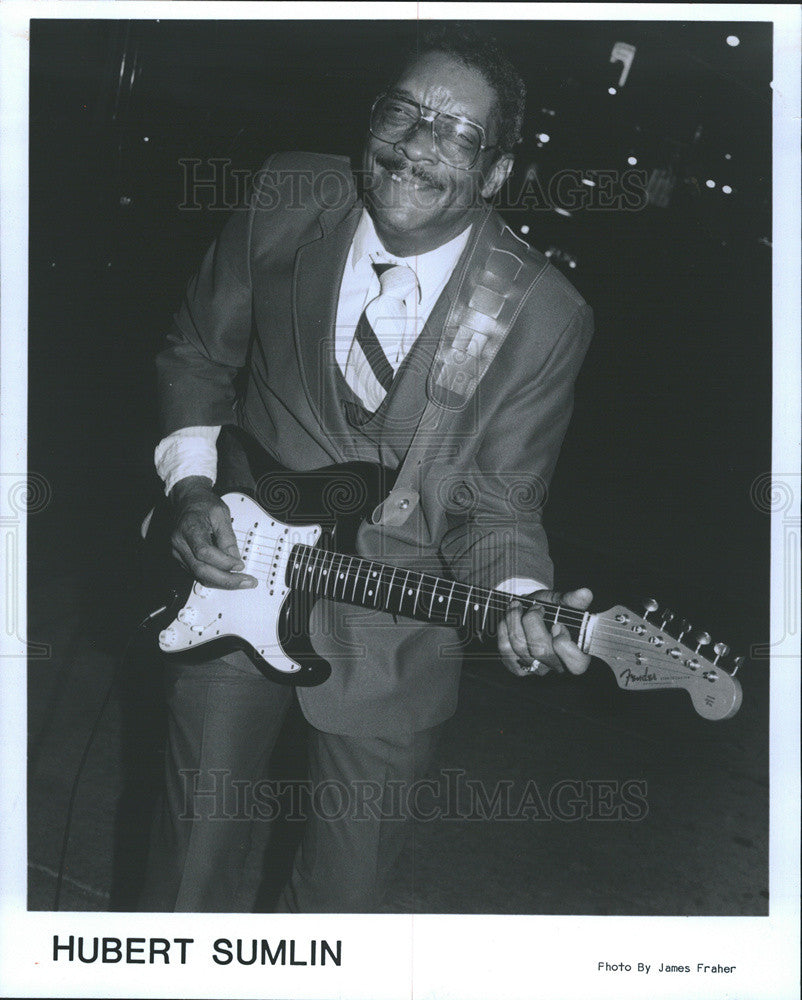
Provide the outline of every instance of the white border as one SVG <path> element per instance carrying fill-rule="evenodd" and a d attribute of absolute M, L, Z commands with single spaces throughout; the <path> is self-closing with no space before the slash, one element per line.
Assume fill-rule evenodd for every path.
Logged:
<path fill-rule="evenodd" d="M 2 815 L 0 830 L 0 996 L 204 997 L 415 998 L 578 998 L 747 997 L 751 1000 L 790 1000 L 798 995 L 799 843 L 798 628 L 786 636 L 789 601 L 799 619 L 798 594 L 788 595 L 783 557 L 790 531 L 799 531 L 799 456 L 800 212 L 800 9 L 794 5 L 728 4 L 471 4 L 470 18 L 593 20 L 775 21 L 774 126 L 774 414 L 773 469 L 776 481 L 792 485 L 792 507 L 780 501 L 772 518 L 772 623 L 770 907 L 768 918 L 483 917 L 419 916 L 325 917 L 233 916 L 26 912 L 25 784 L 25 670 L 18 658 L 0 660 Z M 465 4 L 374 3 L 356 8 L 316 3 L 65 2 L 11 3 L 2 3 L 0 46 L 0 198 L 2 297 L 0 301 L 2 473 L 13 476 L 26 467 L 27 337 L 27 18 L 278 18 L 448 18 L 466 15 Z M 190 964 L 156 971 L 148 967 L 49 964 L 51 934 L 195 937 Z M 215 937 L 292 937 L 343 938 L 346 958 L 342 969 L 219 968 L 207 959 Z M 678 961 L 736 963 L 738 974 L 683 979 L 596 974 L 596 960 L 647 962 L 655 966 L 676 956 Z M 13 636 L 2 634 L 3 654 L 19 652 Z M 14 526 L 16 544 L 25 552 L 25 522 Z M 25 621 L 24 588 L 20 587 L 19 620 Z"/>

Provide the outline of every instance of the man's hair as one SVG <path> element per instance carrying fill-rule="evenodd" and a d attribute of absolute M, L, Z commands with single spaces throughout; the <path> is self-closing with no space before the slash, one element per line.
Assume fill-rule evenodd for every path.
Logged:
<path fill-rule="evenodd" d="M 500 150 L 509 152 L 521 141 L 526 95 L 526 87 L 520 75 L 496 39 L 488 34 L 485 28 L 480 25 L 451 22 L 430 23 L 423 27 L 406 61 L 406 65 L 428 52 L 442 52 L 478 71 L 495 91 L 497 96 L 500 130 L 497 144 Z"/>

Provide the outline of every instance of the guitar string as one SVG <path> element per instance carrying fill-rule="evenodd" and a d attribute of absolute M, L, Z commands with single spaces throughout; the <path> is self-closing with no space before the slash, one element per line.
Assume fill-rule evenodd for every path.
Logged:
<path fill-rule="evenodd" d="M 430 619 L 436 612 L 435 598 L 439 586 L 443 590 L 448 589 L 451 601 L 460 589 L 470 595 L 472 591 L 479 600 L 471 600 L 474 606 L 472 610 L 487 615 L 490 611 L 503 612 L 507 610 L 509 602 L 496 596 L 498 591 L 488 593 L 484 588 L 476 588 L 453 580 L 454 587 L 446 586 L 450 581 L 411 570 L 421 577 L 421 584 L 418 590 L 419 597 L 430 598 L 428 611 L 422 610 Z M 309 573 L 313 573 L 320 570 L 320 577 L 313 589 L 320 589 L 322 577 L 327 575 L 328 569 L 325 565 L 327 557 L 332 567 L 335 558 L 339 557 L 342 564 L 343 554 L 305 545 L 297 558 L 301 559 L 305 554 Z M 387 586 L 383 578 L 385 571 L 393 568 L 383 564 L 367 562 L 359 557 L 352 557 L 360 560 L 355 570 L 349 566 L 348 576 L 356 578 L 357 585 L 369 582 L 371 576 L 377 580 L 377 590 L 382 586 Z M 604 630 L 610 637 L 615 630 L 621 639 L 626 639 L 631 645 L 654 646 L 649 641 L 632 634 L 632 629 L 623 624 L 612 625 L 597 619 L 594 634 Z M 565 624 L 581 627 L 586 613 L 548 602 L 534 602 L 547 609 L 560 609 L 559 615 Z M 681 638 L 669 636 L 674 641 L 681 642 Z M 326 585 L 323 585 L 322 594 L 326 597 Z M 444 595 L 440 594 L 438 604 L 442 603 Z M 403 607 L 403 596 L 399 602 L 399 607 Z M 272 560 L 268 559 L 264 563 L 270 565 Z M 393 583 L 390 587 L 389 597 L 392 592 Z M 380 568 L 371 570 L 372 565 Z M 697 649 L 693 655 L 700 655 Z M 468 603 L 463 593 L 462 598 Z"/>
<path fill-rule="evenodd" d="M 619 632 L 618 639 L 626 639 L 631 646 L 641 646 L 649 652 L 650 658 L 657 657 L 660 663 L 666 663 L 654 648 L 654 644 L 634 634 L 624 625 L 607 626 L 602 622 L 597 620 L 593 635 L 606 631 L 609 639 L 613 632 Z M 382 576 L 383 571 L 389 568 L 384 564 L 373 563 L 354 557 L 360 560 L 355 570 L 349 567 L 347 576 L 356 578 L 358 584 L 368 583 L 372 577 L 377 580 L 377 590 L 383 585 Z M 309 572 L 313 576 L 319 570 L 323 568 L 321 564 L 325 562 L 326 557 L 330 555 L 332 564 L 334 558 L 340 554 L 310 547 L 309 547 L 299 556 L 301 572 Z M 505 601 L 494 598 L 491 591 L 491 600 L 470 601 L 474 605 L 473 611 L 482 613 L 486 609 L 501 612 L 507 611 L 509 604 Z M 436 614 L 434 600 L 441 578 L 429 577 L 428 579 L 436 582 L 430 591 L 429 586 L 417 588 L 420 595 L 433 598 L 429 603 L 429 611 L 423 608 L 422 613 L 426 614 L 431 620 L 432 614 Z M 580 628 L 586 614 L 575 609 L 570 609 L 564 605 L 552 604 L 544 605 L 550 609 L 560 609 L 560 616 L 566 621 L 561 611 L 565 611 L 577 617 L 572 624 Z M 302 584 L 304 590 L 320 590 L 322 596 L 326 596 L 326 584 L 320 584 L 326 570 L 320 573 L 317 583 L 309 587 Z M 686 669 L 682 663 L 665 664 L 675 666 L 677 670 Z M 477 589 L 465 584 L 458 585 L 468 589 L 468 593 Z M 416 571 L 412 571 L 422 578 L 426 578 L 428 574 L 421 574 Z M 403 614 L 403 599 L 398 604 Z M 669 635 L 670 639 L 675 642 L 682 641 Z M 306 568 L 302 564 L 304 554 L 306 558 Z M 371 564 L 379 569 L 374 571 L 370 569 Z M 693 655 L 698 655 L 705 659 L 697 650 Z M 410 593 L 416 589 L 410 587 Z M 489 593 L 485 590 L 484 597 Z M 445 617 L 445 622 L 451 624 Z M 685 646 L 686 650 L 690 651 L 689 647 Z M 379 607 L 377 601 L 375 607 Z M 466 616 L 462 616 L 464 621 Z"/>
<path fill-rule="evenodd" d="M 498 596 L 501 591 L 492 591 L 455 581 L 451 581 L 415 570 L 409 570 L 421 579 L 417 590 L 418 598 L 431 598 L 428 611 L 421 611 L 430 618 L 437 613 L 437 606 L 434 601 L 438 588 L 449 591 L 450 600 L 457 599 L 473 605 L 473 611 L 487 616 L 490 612 L 503 613 L 509 608 L 509 601 Z M 593 632 L 594 636 L 605 633 L 607 638 L 611 639 L 616 637 L 634 646 L 641 646 L 647 650 L 655 645 L 648 640 L 634 634 L 632 628 L 623 623 L 612 624 L 597 617 Z M 377 588 L 385 586 L 384 573 L 395 568 L 382 563 L 372 563 L 360 557 L 346 557 L 359 560 L 356 568 L 349 566 L 347 573 L 348 577 L 355 578 L 357 586 L 370 581 L 372 573 L 377 582 Z M 300 547 L 298 558 L 306 557 L 307 565 L 314 558 L 314 565 L 309 567 L 312 574 L 320 568 L 322 577 L 328 573 L 324 566 L 327 556 L 332 566 L 335 558 L 339 557 L 341 564 L 346 555 L 304 543 L 295 543 L 291 551 Z M 581 628 L 587 613 L 551 602 L 532 601 L 528 608 L 539 606 L 545 610 L 559 611 L 558 616 L 566 626 Z M 270 566 L 274 561 L 276 540 L 263 535 L 252 536 L 252 541 L 260 540 L 272 543 L 273 555 L 254 559 L 255 551 L 265 552 L 269 546 L 252 545 L 252 552 L 247 555 L 252 564 Z M 714 664 L 697 650 L 693 651 L 686 644 L 682 644 L 689 652 L 714 666 L 720 666 L 727 658 L 722 658 Z M 527 599 L 511 593 L 510 598 L 520 600 L 526 607 Z M 667 636 L 676 643 L 683 643 L 680 637 Z M 244 537 L 237 541 L 240 545 L 248 533 L 239 528 Z M 446 597 L 441 592 L 437 604 L 441 604 Z M 399 609 L 403 608 L 403 595 L 399 595 Z M 397 585 L 393 582 L 387 597 Z M 321 588 L 321 578 L 314 588 Z M 463 613 L 462 622 L 469 617 Z M 322 593 L 326 597 L 325 584 Z M 371 565 L 378 568 L 371 571 Z M 235 538 L 238 532 L 234 528 Z M 443 620 L 448 623 L 448 617 Z"/>
<path fill-rule="evenodd" d="M 623 626 L 608 626 L 596 616 L 597 620 L 593 630 L 594 639 L 601 632 L 607 631 L 605 638 L 615 641 L 616 637 L 612 635 L 615 628 L 620 633 L 617 637 L 620 644 L 627 644 L 633 647 L 642 647 L 648 656 L 648 663 L 643 659 L 639 665 L 672 669 L 675 676 L 685 676 L 692 677 L 697 675 L 702 666 L 718 667 L 726 671 L 727 658 L 723 657 L 714 662 L 699 652 L 699 650 L 693 651 L 687 646 L 683 644 L 687 654 L 700 658 L 701 661 L 696 668 L 690 668 L 684 663 L 668 661 L 664 659 L 665 653 L 661 655 L 651 642 L 633 634 Z M 372 564 L 382 566 L 378 571 L 372 571 L 361 561 L 355 572 L 349 564 L 347 572 L 343 574 L 338 566 L 338 577 L 348 579 L 343 588 L 343 593 L 338 599 L 334 591 L 336 583 L 332 586 L 332 595 L 327 594 L 328 578 L 320 587 L 326 571 L 324 568 L 316 584 L 309 586 L 302 584 L 300 589 L 307 593 L 321 591 L 320 596 L 331 596 L 338 600 L 345 600 L 345 590 L 351 578 L 355 578 L 355 587 L 364 583 L 363 595 L 372 596 L 373 592 L 366 589 L 371 578 L 376 579 L 376 590 L 385 585 L 382 576 L 384 570 L 390 568 L 383 564 Z M 422 606 L 421 614 L 426 614 L 430 621 L 439 617 L 434 600 L 440 578 L 431 578 L 437 581 L 430 591 L 428 585 L 423 587 L 423 578 L 418 588 L 409 588 L 408 595 L 417 592 L 417 599 L 431 597 L 428 611 Z M 509 608 L 509 602 L 492 599 L 488 602 L 484 601 L 474 602 L 473 612 L 482 612 L 483 621 L 491 610 L 503 613 Z M 585 613 L 571 609 L 564 605 L 548 604 L 547 608 L 556 609 L 579 616 L 579 620 L 572 623 L 574 627 L 580 630 Z M 443 623 L 456 626 L 464 624 L 469 616 L 463 613 L 462 621 L 457 613 L 451 621 L 447 615 L 442 616 Z M 317 554 L 339 556 L 341 565 L 344 558 L 348 558 L 351 564 L 356 557 L 350 557 L 337 553 L 332 554 L 325 550 L 311 550 L 307 557 Z M 453 597 L 458 581 L 452 581 L 454 586 L 449 588 L 449 605 Z M 392 587 L 397 586 L 394 582 L 388 585 L 387 599 L 392 595 Z M 314 575 L 315 570 L 323 569 L 315 564 L 307 569 Z M 399 613 L 403 615 L 403 599 L 399 599 Z M 679 638 L 667 635 L 674 642 L 682 643 Z M 475 627 L 481 632 L 484 627 L 474 622 Z M 367 600 L 361 600 L 360 605 L 368 606 Z M 411 570 L 422 578 L 427 576 Z M 377 600 L 373 609 L 378 609 L 379 601 Z M 438 606 L 442 601 L 444 596 L 440 595 Z M 477 588 L 469 587 L 468 593 Z M 380 610 L 389 610 L 385 602 L 385 608 Z M 563 623 L 567 624 L 563 613 Z M 469 586 L 462 584 L 463 588 Z"/>
<path fill-rule="evenodd" d="M 410 571 L 419 574 L 426 587 L 432 586 L 431 596 L 434 597 L 438 586 L 447 585 L 454 582 L 457 588 L 465 591 L 469 594 L 473 591 L 482 599 L 476 602 L 483 608 L 488 605 L 488 611 L 491 605 L 494 611 L 505 611 L 510 603 L 503 598 L 498 598 L 494 595 L 504 593 L 500 591 L 492 591 L 489 606 L 487 599 L 488 588 L 480 588 L 457 581 L 449 581 L 445 578 L 441 578 L 415 570 Z M 319 555 L 324 562 L 327 555 L 333 564 L 334 558 L 344 555 L 325 549 L 320 549 L 306 543 L 294 543 L 293 548 L 299 547 L 307 553 L 307 562 L 310 557 L 314 557 L 316 570 Z M 585 613 L 564 605 L 548 602 L 534 601 L 530 607 L 538 605 L 546 609 L 561 609 L 560 614 L 564 619 L 563 610 L 570 618 L 571 614 L 579 616 L 572 624 L 581 625 Z M 363 569 L 369 573 L 368 565 L 379 566 L 378 576 L 379 583 L 382 584 L 381 576 L 385 570 L 389 570 L 394 568 L 385 564 L 371 563 L 356 555 L 360 562 L 355 571 L 349 568 L 349 574 L 355 572 L 359 581 L 362 582 L 360 575 Z M 614 624 L 597 620 L 597 626 L 609 630 L 615 630 L 629 637 L 632 630 L 623 623 Z M 268 536 L 258 535 L 253 537 L 270 542 L 275 541 Z M 521 601 L 526 601 L 521 596 L 510 594 L 511 598 Z M 270 565 L 272 557 L 268 557 L 260 563 Z M 426 589 L 423 594 L 428 595 L 430 591 Z M 672 637 L 677 641 L 681 641 L 680 637 Z M 260 547 L 264 552 L 266 547 Z M 272 547 L 275 552 L 275 544 Z M 649 624 L 654 626 L 654 622 Z"/>
<path fill-rule="evenodd" d="M 691 669 L 680 663 L 669 663 L 653 648 L 654 644 L 634 634 L 624 626 L 616 626 L 606 625 L 597 619 L 593 634 L 607 633 L 606 638 L 612 638 L 613 629 L 617 629 L 619 641 L 630 646 L 641 647 L 648 651 L 650 665 L 661 664 L 668 667 L 674 666 L 679 671 Z M 382 568 L 378 570 L 371 570 L 363 563 L 354 570 L 350 566 L 346 573 L 341 572 L 339 566 L 336 571 L 339 579 L 355 579 L 356 586 L 364 584 L 363 597 L 373 596 L 373 591 L 367 591 L 367 585 L 371 579 L 375 579 L 377 592 L 384 586 L 387 597 L 384 610 L 388 610 L 388 603 L 396 583 L 385 583 L 383 576 L 384 570 L 388 568 L 382 564 Z M 324 550 L 311 550 L 307 555 L 307 571 L 313 575 L 316 571 L 321 570 L 317 583 L 310 586 L 301 585 L 306 592 L 319 591 L 321 596 L 330 596 L 340 600 L 345 599 L 346 583 L 343 587 L 343 593 L 338 599 L 335 590 L 337 584 L 332 585 L 331 594 L 328 593 L 328 569 L 333 567 L 333 558 L 330 560 L 332 567 L 327 568 L 322 565 L 326 555 L 333 555 Z M 424 587 L 423 582 L 417 590 L 419 600 L 430 598 L 428 612 L 422 604 L 422 614 L 426 614 L 429 620 L 441 618 L 439 605 L 445 600 L 444 595 L 439 595 L 437 604 L 433 601 L 437 593 L 438 581 L 430 591 L 428 581 Z M 484 619 L 490 611 L 505 612 L 509 606 L 506 601 L 500 602 L 493 597 L 490 601 L 473 602 L 473 612 L 482 613 Z M 563 613 L 578 615 L 579 619 L 572 622 L 566 622 L 566 614 L 562 615 L 564 623 L 581 629 L 585 614 L 561 605 L 551 605 L 552 609 L 560 607 Z M 713 664 L 698 651 L 691 651 L 688 646 L 683 646 L 688 653 L 692 653 L 711 665 L 724 667 L 726 661 L 724 658 Z M 450 621 L 448 615 L 442 615 L 443 623 L 456 625 L 464 623 L 468 616 L 463 614 L 461 622 L 459 614 L 454 614 L 454 620 Z M 454 580 L 454 586 L 448 588 L 449 592 L 448 607 L 453 599 L 457 584 Z M 396 595 L 399 599 L 399 613 L 403 613 L 403 595 Z M 339 556 L 341 565 L 345 556 L 335 553 L 334 557 Z M 672 641 L 681 642 L 679 638 L 668 635 Z M 373 608 L 379 608 L 379 594 Z M 409 588 L 408 596 L 415 592 L 415 588 Z M 315 562 L 311 565 L 310 558 L 315 555 Z M 368 601 L 364 599 L 360 603 L 367 606 Z M 318 551 L 323 558 L 318 560 L 317 555 Z M 354 557 L 347 557 L 352 562 Z"/>
<path fill-rule="evenodd" d="M 458 581 L 451 581 L 415 570 L 410 570 L 420 576 L 426 587 L 424 594 L 429 595 L 428 587 L 432 586 L 431 597 L 435 596 L 438 586 L 447 586 L 453 582 L 457 593 L 461 590 L 466 601 L 465 593 L 469 594 L 473 591 L 481 600 L 472 602 L 482 608 L 488 605 L 488 589 L 475 587 Z M 307 563 L 313 557 L 315 562 L 314 569 L 318 569 L 318 556 L 324 563 L 327 556 L 332 563 L 338 556 L 342 558 L 343 554 L 334 552 L 303 543 L 294 543 L 293 550 L 297 547 L 301 549 L 300 556 L 307 555 Z M 360 575 L 363 570 L 367 573 L 371 572 L 368 566 L 373 565 L 379 567 L 378 573 L 374 573 L 381 585 L 383 571 L 395 568 L 382 563 L 371 563 L 360 557 L 354 556 L 360 561 L 355 570 L 349 568 L 349 575 L 355 573 L 360 583 L 364 581 Z M 547 609 L 561 609 L 560 614 L 565 620 L 565 616 L 577 615 L 574 625 L 581 625 L 585 613 L 567 606 L 549 602 L 534 601 L 530 607 L 538 605 Z M 510 605 L 506 599 L 495 597 L 502 591 L 491 591 L 490 606 L 497 611 L 503 611 Z M 614 625 L 610 623 L 598 622 L 604 628 L 615 629 L 629 636 L 630 631 L 624 623 Z M 258 565 L 270 565 L 274 559 L 269 555 L 261 560 L 255 560 L 251 554 L 249 557 Z M 258 535 L 253 537 L 270 542 L 275 541 L 267 536 Z M 520 596 L 511 594 L 510 597 L 525 602 Z M 266 546 L 260 546 L 261 551 L 266 551 Z M 272 548 L 275 553 L 275 543 Z"/>
<path fill-rule="evenodd" d="M 471 600 L 481 608 L 486 607 L 490 593 L 490 604 L 494 610 L 506 610 L 509 602 L 494 595 L 504 593 L 438 577 L 411 568 L 409 573 L 414 573 L 421 578 L 424 594 L 434 596 L 438 588 L 448 591 L 454 583 L 455 597 L 460 591 L 467 604 L 467 597 L 472 591 L 477 599 Z M 378 583 L 383 585 L 382 575 L 396 568 L 385 564 L 370 561 L 358 556 L 354 556 L 359 562 L 356 568 L 349 567 L 348 576 L 356 575 L 359 582 L 364 582 L 363 571 L 368 577 L 372 571 Z M 313 572 L 318 570 L 318 562 L 324 562 L 328 556 L 332 564 L 335 558 L 343 558 L 345 554 L 296 543 L 302 550 L 297 558 L 301 558 L 305 555 L 308 563 L 314 558 Z M 535 601 L 531 606 L 538 605 L 545 608 L 561 609 L 560 614 L 577 615 L 575 624 L 581 624 L 585 613 L 556 603 Z M 271 556 L 255 559 L 252 552 L 247 556 L 255 565 L 271 565 L 273 561 Z M 510 593 L 510 599 L 527 600 Z M 371 570 L 371 565 L 378 569 Z"/>
<path fill-rule="evenodd" d="M 446 593 L 451 593 L 453 599 L 461 589 L 464 593 L 461 595 L 465 603 L 473 604 L 473 611 L 482 611 L 486 608 L 495 611 L 507 611 L 510 602 L 500 596 L 503 592 L 479 588 L 456 581 L 450 581 L 414 570 L 409 570 L 422 580 L 421 593 L 427 597 L 431 597 L 430 607 L 433 613 L 436 606 L 433 600 L 440 589 L 438 604 L 444 602 Z M 377 587 L 391 587 L 383 579 L 385 572 L 395 568 L 379 563 L 372 563 L 359 557 L 353 557 L 360 560 L 356 568 L 349 567 L 348 576 L 357 576 L 358 582 L 363 583 L 373 577 L 377 582 Z M 530 606 L 539 606 L 549 610 L 559 610 L 559 617 L 565 621 L 566 616 L 574 618 L 572 624 L 579 626 L 584 620 L 585 612 L 558 603 L 534 601 Z M 300 561 L 306 556 L 307 571 L 313 573 L 320 569 L 319 563 L 325 561 L 326 556 L 338 556 L 325 550 L 318 550 L 311 547 L 299 556 Z M 616 625 L 615 628 L 629 635 L 625 625 Z M 474 596 L 469 601 L 466 596 L 472 592 Z M 510 593 L 510 599 L 522 599 Z M 391 589 L 399 586 L 393 581 Z M 322 576 L 327 572 L 324 567 Z"/>
<path fill-rule="evenodd" d="M 509 601 L 493 596 L 500 593 L 455 581 L 451 581 L 415 570 L 409 571 L 421 577 L 422 584 L 427 588 L 422 592 L 428 596 L 430 592 L 428 588 L 431 587 L 431 596 L 435 596 L 438 586 L 442 589 L 451 589 L 449 584 L 454 583 L 454 589 L 458 594 L 461 590 L 463 598 L 467 601 L 467 596 L 472 592 L 481 600 L 472 602 L 482 608 L 488 605 L 488 592 L 490 596 L 489 603 L 495 611 L 507 609 Z M 355 570 L 349 567 L 348 576 L 355 574 L 359 582 L 364 582 L 363 571 L 367 575 L 371 574 L 370 565 L 379 567 L 378 571 L 373 571 L 379 583 L 383 584 L 382 576 L 384 572 L 395 568 L 379 563 L 371 563 L 359 557 L 352 557 L 360 560 Z M 306 555 L 308 564 L 313 557 L 315 572 L 318 568 L 318 561 L 324 562 L 327 556 L 333 564 L 334 559 L 343 554 L 298 543 L 295 544 L 302 549 L 299 557 Z M 578 616 L 574 624 L 580 625 L 585 613 L 553 602 L 534 602 L 545 608 L 562 609 L 569 617 L 573 614 Z M 270 565 L 273 560 L 269 556 L 259 560 L 249 553 L 248 558 L 257 565 Z M 515 598 L 516 594 L 509 597 Z"/>

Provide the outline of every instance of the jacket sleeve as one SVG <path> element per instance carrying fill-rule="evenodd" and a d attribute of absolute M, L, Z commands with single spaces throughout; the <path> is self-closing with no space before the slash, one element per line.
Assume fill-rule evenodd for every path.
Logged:
<path fill-rule="evenodd" d="M 161 432 L 165 436 L 183 427 L 220 425 L 232 422 L 235 397 L 235 377 L 246 364 L 252 328 L 252 290 L 249 258 L 254 213 L 259 194 L 257 184 L 248 206 L 234 211 L 221 233 L 208 250 L 198 271 L 189 282 L 179 309 L 175 315 L 163 349 L 156 359 Z M 269 164 L 269 159 L 256 178 L 260 177 Z"/>
<path fill-rule="evenodd" d="M 462 498 L 450 498 L 447 519 L 450 525 L 441 542 L 441 554 L 457 579 L 484 587 L 496 587 L 499 581 L 515 577 L 530 577 L 552 586 L 553 570 L 541 517 L 558 454 L 568 426 L 573 407 L 574 384 L 593 333 L 593 311 L 585 304 L 576 308 L 538 372 L 503 402 L 485 429 L 471 469 L 461 480 Z"/>

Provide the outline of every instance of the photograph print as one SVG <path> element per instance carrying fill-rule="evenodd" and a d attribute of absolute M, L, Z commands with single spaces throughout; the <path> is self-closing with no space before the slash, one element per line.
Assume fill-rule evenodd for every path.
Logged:
<path fill-rule="evenodd" d="M 770 521 L 792 486 L 792 468 L 772 470 L 772 21 L 59 19 L 30 21 L 28 466 L 42 490 L 28 501 L 28 910 L 33 911 L 733 916 L 768 915 Z"/>

